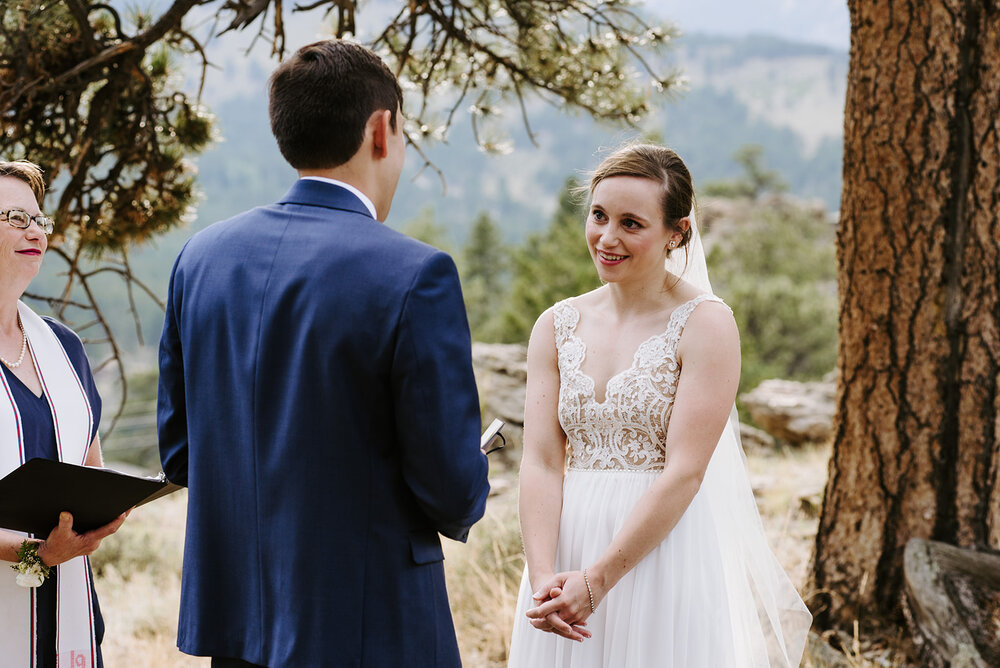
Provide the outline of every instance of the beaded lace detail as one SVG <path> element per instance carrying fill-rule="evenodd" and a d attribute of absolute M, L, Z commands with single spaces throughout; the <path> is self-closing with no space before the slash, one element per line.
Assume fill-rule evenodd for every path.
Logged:
<path fill-rule="evenodd" d="M 568 440 L 569 468 L 583 470 L 660 471 L 666 462 L 665 439 L 680 372 L 676 351 L 686 321 L 695 308 L 704 301 L 724 302 L 714 295 L 702 294 L 680 305 L 671 313 L 666 330 L 645 340 L 635 352 L 632 366 L 608 379 L 604 402 L 596 401 L 594 380 L 580 370 L 586 355 L 586 345 L 575 333 L 581 315 L 568 299 L 554 305 L 553 313 L 560 380 L 558 418 Z"/>

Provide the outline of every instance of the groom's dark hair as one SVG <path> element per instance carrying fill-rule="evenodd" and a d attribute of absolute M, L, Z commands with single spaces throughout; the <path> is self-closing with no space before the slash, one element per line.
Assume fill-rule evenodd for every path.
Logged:
<path fill-rule="evenodd" d="M 269 111 L 272 130 L 282 154 L 294 169 L 328 169 L 345 163 L 357 152 L 362 142 L 367 121 L 375 111 L 386 110 L 391 111 L 391 125 L 394 131 L 397 123 L 397 109 L 402 107 L 402 92 L 396 78 L 378 56 L 358 44 L 346 41 L 329 39 L 304 46 L 274 71 L 269 82 Z"/>

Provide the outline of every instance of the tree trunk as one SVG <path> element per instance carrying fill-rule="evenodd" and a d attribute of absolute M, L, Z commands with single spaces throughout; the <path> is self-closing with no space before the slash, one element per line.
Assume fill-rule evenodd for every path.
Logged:
<path fill-rule="evenodd" d="M 854 620 L 900 622 L 903 548 L 910 537 L 928 538 L 955 545 L 1000 548 L 1000 486 L 998 482 L 1000 312 L 1000 8 L 995 0 L 849 0 L 852 34 L 845 120 L 844 177 L 838 247 L 840 315 L 839 379 L 832 459 L 816 545 L 814 583 L 821 596 L 812 602 L 819 626 L 848 628 Z"/>

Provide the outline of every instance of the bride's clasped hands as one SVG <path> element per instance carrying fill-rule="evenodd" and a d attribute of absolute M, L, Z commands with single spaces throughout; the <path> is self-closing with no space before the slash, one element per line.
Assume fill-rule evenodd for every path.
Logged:
<path fill-rule="evenodd" d="M 558 634 L 569 639 L 581 642 L 593 636 L 586 626 L 586 621 L 593 613 L 606 593 L 591 574 L 586 574 L 582 571 L 566 571 L 545 578 L 542 584 L 534 589 L 533 600 L 537 605 L 525 612 L 530 624 L 537 629 Z"/>

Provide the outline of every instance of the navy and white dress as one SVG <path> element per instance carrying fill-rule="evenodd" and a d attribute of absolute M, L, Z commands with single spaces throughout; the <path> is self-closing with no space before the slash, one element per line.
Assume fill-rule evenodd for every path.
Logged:
<path fill-rule="evenodd" d="M 5 365 L 1 365 L 21 417 L 22 426 L 24 430 L 25 461 L 38 457 L 59 460 L 54 425 L 48 399 L 44 393 L 38 397 L 12 372 Z M 37 645 L 37 668 L 56 668 L 56 615 L 57 569 L 53 569 L 51 576 L 36 591 Z M 89 401 L 94 418 L 90 442 L 96 437 L 101 413 L 101 401 L 84 348 L 79 338 L 66 326 L 49 318 L 43 318 L 56 335 L 66 352 L 82 384 Z M 101 668 L 103 663 L 99 647 L 104 635 L 104 626 L 91 574 L 90 582 L 93 605 L 95 638 L 98 645 L 97 654 L 97 667 Z"/>

